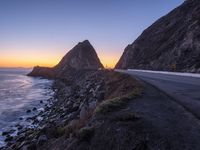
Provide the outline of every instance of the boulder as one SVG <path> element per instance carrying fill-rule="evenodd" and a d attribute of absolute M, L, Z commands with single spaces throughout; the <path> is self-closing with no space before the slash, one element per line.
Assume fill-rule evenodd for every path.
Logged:
<path fill-rule="evenodd" d="M 42 145 L 47 142 L 47 138 L 46 135 L 40 135 L 37 141 L 37 145 Z"/>
<path fill-rule="evenodd" d="M 81 108 L 80 113 L 80 119 L 84 119 L 88 114 L 88 107 L 85 105 L 84 104 Z"/>
<path fill-rule="evenodd" d="M 97 105 L 97 101 L 95 100 L 90 102 L 89 103 L 89 108 L 90 110 L 94 110 L 95 109 Z"/>

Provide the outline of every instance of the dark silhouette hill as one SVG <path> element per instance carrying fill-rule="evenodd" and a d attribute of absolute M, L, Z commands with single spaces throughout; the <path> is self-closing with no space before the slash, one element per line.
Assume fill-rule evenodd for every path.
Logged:
<path fill-rule="evenodd" d="M 84 40 L 86 41 L 80 42 L 65 55 L 62 59 L 55 67 L 51 68 L 43 67 L 38 67 L 40 66 L 34 67 L 34 68 L 32 72 L 27 75 L 31 76 L 40 76 L 50 78 L 59 77 L 64 76 L 69 72 L 77 70 L 96 70 L 100 68 L 104 68 L 99 59 L 95 50 L 88 40 Z"/>

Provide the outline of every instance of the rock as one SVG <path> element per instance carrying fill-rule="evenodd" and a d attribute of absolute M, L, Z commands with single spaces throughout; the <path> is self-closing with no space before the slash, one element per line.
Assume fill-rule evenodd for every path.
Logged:
<path fill-rule="evenodd" d="M 55 77 L 55 73 L 53 69 L 48 67 L 43 67 L 37 66 L 35 67 L 34 67 L 32 71 L 27 75 L 30 76 L 35 76 L 35 77 L 39 76 L 47 78 L 54 78 Z"/>
<path fill-rule="evenodd" d="M 25 112 L 27 113 L 31 113 L 31 110 L 30 109 Z"/>
<path fill-rule="evenodd" d="M 95 51 L 95 50 L 88 40 L 86 40 L 84 41 L 77 44 L 79 45 L 77 45 L 65 55 L 58 65 L 55 67 L 57 71 L 58 69 L 61 75 L 64 71 L 65 73 L 65 69 L 67 69 L 67 67 L 72 68 L 79 70 L 86 69 L 96 69 L 103 68 L 103 66 L 100 61 Z"/>
<path fill-rule="evenodd" d="M 76 117 L 80 114 L 79 113 L 78 111 L 74 112 L 73 112 L 68 115 L 68 117 L 70 120 L 73 119 L 78 118 Z"/>
<path fill-rule="evenodd" d="M 72 103 L 73 102 L 69 101 L 67 103 L 68 107 L 70 105 L 72 105 Z"/>
<path fill-rule="evenodd" d="M 90 110 L 94 110 L 96 108 L 97 102 L 95 101 L 91 101 L 89 104 L 89 108 Z"/>
<path fill-rule="evenodd" d="M 44 108 L 40 108 L 37 110 L 41 113 L 43 113 L 45 109 Z"/>
<path fill-rule="evenodd" d="M 89 92 L 93 94 L 94 95 L 95 90 L 92 88 L 91 88 Z"/>
<path fill-rule="evenodd" d="M 36 150 L 37 148 L 35 143 L 30 143 L 32 144 L 24 145 L 22 148 L 22 150 Z"/>
<path fill-rule="evenodd" d="M 46 135 L 43 135 L 39 136 L 39 137 L 37 141 L 37 145 L 43 145 L 46 141 L 47 143 L 47 139 Z"/>
<path fill-rule="evenodd" d="M 2 136 L 7 136 L 9 133 L 10 132 L 2 132 Z"/>
<path fill-rule="evenodd" d="M 83 119 L 87 116 L 88 112 L 88 107 L 84 105 L 81 109 L 80 112 L 80 119 Z"/>
<path fill-rule="evenodd" d="M 35 107 L 31 110 L 36 111 L 37 111 L 37 108 Z"/>
<path fill-rule="evenodd" d="M 24 139 L 24 141 L 23 141 L 20 143 L 19 143 L 17 147 L 21 148 L 22 150 L 24 148 L 25 150 L 26 146 L 28 146 L 30 143 L 31 142 Z"/>
<path fill-rule="evenodd" d="M 18 130 L 20 130 L 24 127 L 20 125 L 20 126 L 17 127 Z"/>
<path fill-rule="evenodd" d="M 2 132 L 2 136 L 9 136 L 9 134 L 11 134 L 15 132 L 17 130 L 12 129 L 11 130 Z"/>
<path fill-rule="evenodd" d="M 5 142 L 9 142 L 9 141 L 13 140 L 13 137 L 9 135 L 7 135 L 5 141 Z"/>
<path fill-rule="evenodd" d="M 22 134 L 18 136 L 17 141 L 17 142 L 21 142 L 25 141 L 25 137 L 26 139 L 25 134 Z"/>
<path fill-rule="evenodd" d="M 79 107 L 80 103 L 79 102 L 75 102 L 73 105 L 73 108 Z"/>
<path fill-rule="evenodd" d="M 199 18 L 200 10 L 200 0 L 187 0 L 180 6 L 168 14 L 157 21 L 143 32 L 134 42 L 126 47 L 123 54 L 115 67 L 117 69 L 126 69 L 130 68 L 139 69 L 156 70 L 179 71 L 200 72 L 200 60 L 199 62 L 200 54 L 200 16 Z"/>
<path fill-rule="evenodd" d="M 102 89 L 102 86 L 101 85 L 97 85 L 95 89 L 95 92 L 97 92 Z"/>
<path fill-rule="evenodd" d="M 31 142 L 28 146 L 27 144 L 27 149 L 30 150 L 36 150 L 37 149 L 36 142 L 34 140 L 32 141 Z"/>
<path fill-rule="evenodd" d="M 97 100 L 100 102 L 104 100 L 105 96 L 105 91 L 101 91 L 97 93 L 96 96 Z"/>
<path fill-rule="evenodd" d="M 77 111 L 79 108 L 79 106 L 75 106 L 77 107 L 72 107 L 67 109 L 67 112 L 70 113 Z"/>
<path fill-rule="evenodd" d="M 76 125 L 80 122 L 79 121 L 78 119 L 74 119 L 70 121 L 69 126 L 73 126 L 71 127 L 78 126 Z"/>
<path fill-rule="evenodd" d="M 42 104 L 43 102 L 41 99 L 40 103 Z"/>
<path fill-rule="evenodd" d="M 43 77 L 48 78 L 62 77 L 67 75 L 68 73 L 73 75 L 73 72 L 77 70 L 91 69 L 96 70 L 100 68 L 104 68 L 99 59 L 97 55 L 95 50 L 88 40 L 86 40 L 84 41 L 79 43 L 63 57 L 61 61 L 56 66 L 52 68 L 44 67 L 38 67 L 40 66 L 34 67 L 34 68 L 32 72 L 27 75 L 32 76 L 39 76 Z"/>

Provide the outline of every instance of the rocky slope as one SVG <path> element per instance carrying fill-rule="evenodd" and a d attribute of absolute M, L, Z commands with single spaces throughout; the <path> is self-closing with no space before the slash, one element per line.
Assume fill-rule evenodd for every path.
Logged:
<path fill-rule="evenodd" d="M 100 68 L 104 68 L 99 59 L 95 50 L 88 40 L 86 40 L 84 41 L 79 43 L 63 57 L 61 61 L 55 67 L 51 68 L 43 67 L 38 67 L 40 66 L 34 67 L 34 68 L 32 72 L 27 75 L 32 76 L 39 76 L 51 78 L 59 77 L 60 78 L 64 78 L 65 75 L 69 73 L 71 73 L 76 70 L 83 70 L 87 69 L 92 70 L 96 70 Z"/>
<path fill-rule="evenodd" d="M 181 71 L 192 72 L 200 72 L 200 14 L 200 0 L 186 0 L 182 5 L 175 9 L 171 12 L 157 21 L 143 32 L 136 41 L 126 47 L 122 56 L 117 64 L 115 68 L 125 69 L 128 68 L 142 69 L 159 70 Z"/>

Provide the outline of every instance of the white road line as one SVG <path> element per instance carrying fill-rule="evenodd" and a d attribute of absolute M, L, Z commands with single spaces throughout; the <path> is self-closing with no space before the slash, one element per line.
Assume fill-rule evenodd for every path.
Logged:
<path fill-rule="evenodd" d="M 196 73 L 188 73 L 174 72 L 160 71 L 145 70 L 131 69 L 126 69 L 129 71 L 142 72 L 151 73 L 162 74 L 171 75 L 182 76 L 191 77 L 200 78 L 200 74 Z"/>

